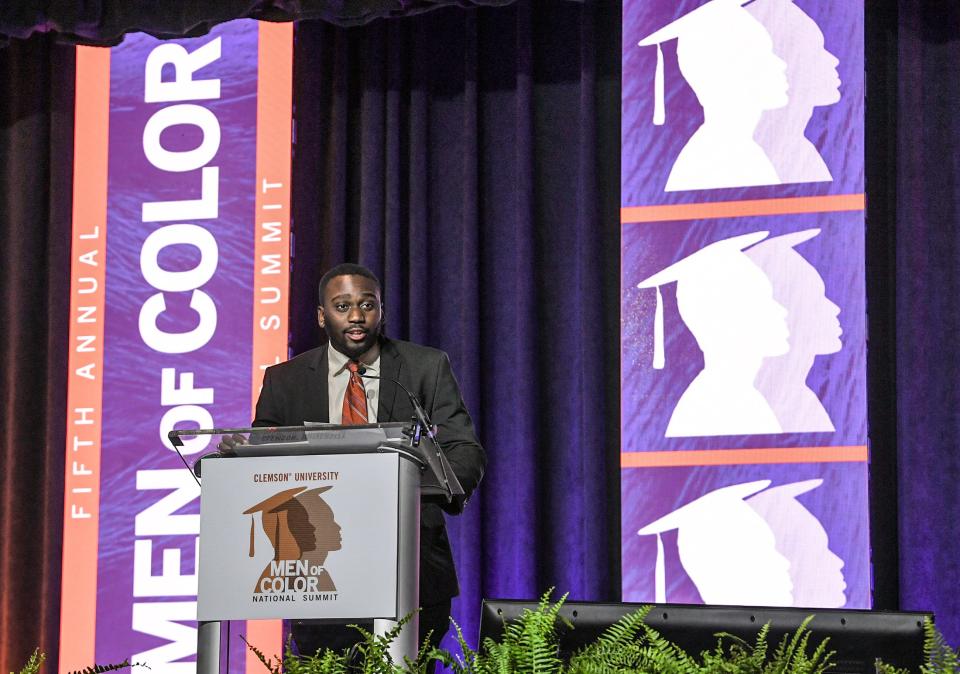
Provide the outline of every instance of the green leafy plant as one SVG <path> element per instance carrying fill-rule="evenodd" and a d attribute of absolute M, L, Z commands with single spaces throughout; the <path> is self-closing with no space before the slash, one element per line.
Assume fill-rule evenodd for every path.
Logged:
<path fill-rule="evenodd" d="M 139 666 L 149 669 L 149 667 L 142 663 L 130 663 L 128 659 L 121 663 L 104 665 L 95 664 L 86 668 L 69 673 L 72 674 L 104 674 L 106 673 Z"/>
<path fill-rule="evenodd" d="M 573 655 L 567 668 L 562 671 L 566 674 L 599 674 L 603 672 L 654 672 L 668 674 L 700 674 L 713 673 L 746 674 L 821 674 L 831 666 L 831 652 L 827 651 L 827 640 L 822 641 L 810 654 L 808 625 L 813 616 L 809 618 L 791 635 L 786 635 L 771 657 L 768 653 L 769 624 L 762 625 L 753 644 L 733 635 L 725 633 L 717 634 L 717 643 L 713 650 L 701 652 L 698 656 L 687 652 L 664 637 L 657 630 L 644 623 L 651 607 L 645 607 L 633 613 L 626 615 L 605 631 L 598 640 Z"/>
<path fill-rule="evenodd" d="M 732 634 L 718 633 L 714 649 L 697 654 L 688 653 L 644 622 L 651 608 L 647 606 L 625 616 L 606 630 L 600 637 L 565 660 L 559 646 L 561 628 L 574 627 L 559 612 L 567 595 L 552 603 L 549 590 L 541 598 L 536 609 L 524 611 L 518 619 L 505 624 L 501 639 L 485 638 L 477 651 L 471 648 L 458 625 L 452 621 L 460 654 L 424 645 L 414 661 L 391 662 L 388 648 L 409 618 L 385 635 L 376 635 L 356 627 L 362 640 L 353 648 L 338 653 L 325 648 L 314 655 L 296 656 L 288 643 L 284 657 L 268 658 L 254 646 L 247 645 L 272 674 L 424 674 L 429 662 L 437 660 L 457 674 L 824 674 L 833 664 L 828 638 L 816 643 L 809 628 L 813 616 L 808 617 L 793 633 L 785 636 L 771 649 L 769 624 L 762 626 L 752 643 Z M 960 674 L 960 653 L 950 647 L 930 620 L 923 625 L 925 662 L 917 674 Z M 36 674 L 43 657 L 36 653 L 19 674 Z M 879 674 L 913 674 L 878 661 L 876 667 Z M 89 669 L 79 674 L 99 674 L 110 669 Z"/>
<path fill-rule="evenodd" d="M 924 643 L 925 660 L 927 664 L 921 667 L 921 674 L 960 674 L 960 654 L 950 646 L 931 620 L 925 618 L 923 627 L 925 636 Z"/>
<path fill-rule="evenodd" d="M 430 657 L 435 650 L 427 643 L 421 647 L 415 662 L 405 658 L 404 663 L 393 663 L 389 653 L 390 644 L 398 637 L 401 630 L 412 618 L 412 614 L 403 618 L 389 631 L 382 635 L 377 635 L 356 625 L 350 626 L 358 631 L 361 639 L 354 647 L 340 651 L 324 648 L 313 654 L 298 655 L 293 652 L 291 641 L 287 642 L 283 656 L 269 657 L 249 642 L 244 641 L 260 662 L 273 674 L 425 674 Z"/>
<path fill-rule="evenodd" d="M 502 640 L 485 639 L 479 652 L 470 649 L 456 623 L 456 635 L 462 654 L 459 658 L 438 650 L 434 655 L 457 674 L 622 674 L 640 672 L 663 674 L 821 674 L 832 665 L 826 639 L 810 652 L 809 618 L 791 635 L 785 636 L 771 656 L 768 652 L 769 625 L 762 626 L 753 645 L 731 634 L 719 634 L 716 648 L 697 655 L 689 654 L 645 623 L 650 607 L 645 607 L 625 616 L 611 626 L 595 641 L 573 654 L 567 663 L 561 659 L 558 642 L 559 624 L 566 622 L 558 612 L 566 596 L 551 606 L 548 592 L 541 599 L 536 611 L 525 611 L 517 620 L 505 625 Z"/>
<path fill-rule="evenodd" d="M 45 660 L 45 654 L 40 652 L 38 647 L 33 652 L 25 665 L 19 670 L 18 674 L 38 674 L 40 666 L 42 665 Z"/>
<path fill-rule="evenodd" d="M 925 664 L 920 667 L 920 674 L 960 674 L 960 652 L 952 648 L 931 620 L 925 618 L 923 623 L 924 639 L 924 658 Z M 909 670 L 892 666 L 878 660 L 876 666 L 877 674 L 912 674 Z"/>
<path fill-rule="evenodd" d="M 101 665 L 96 664 L 86 668 L 69 673 L 71 674 L 102 674 L 128 668 L 139 666 L 149 668 L 142 663 L 130 663 L 128 659 L 123 662 L 117 664 Z M 25 665 L 19 670 L 18 674 L 39 674 L 40 667 L 44 662 L 47 656 L 36 648 Z"/>
<path fill-rule="evenodd" d="M 562 671 L 563 664 L 559 654 L 558 635 L 559 624 L 573 627 L 559 612 L 566 595 L 551 606 L 549 589 L 541 598 L 536 610 L 525 610 L 518 619 L 504 625 L 504 631 L 500 642 L 488 637 L 484 639 L 479 652 L 473 650 L 467 643 L 459 626 L 454 622 L 457 641 L 461 650 L 461 657 L 455 657 L 445 650 L 437 649 L 430 652 L 429 657 L 437 659 L 457 674 L 496 674 L 529 673 L 544 674 Z"/>

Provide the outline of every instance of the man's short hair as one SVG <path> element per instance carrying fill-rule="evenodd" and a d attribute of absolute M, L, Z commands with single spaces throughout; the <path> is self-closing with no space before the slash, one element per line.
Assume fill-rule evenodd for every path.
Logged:
<path fill-rule="evenodd" d="M 324 300 L 326 287 L 331 279 L 340 276 L 361 276 L 372 280 L 376 285 L 378 290 L 382 293 L 382 287 L 380 281 L 374 273 L 367 268 L 361 265 L 352 263 L 342 263 L 335 266 L 326 272 L 321 279 L 319 285 L 319 304 L 322 305 Z"/>

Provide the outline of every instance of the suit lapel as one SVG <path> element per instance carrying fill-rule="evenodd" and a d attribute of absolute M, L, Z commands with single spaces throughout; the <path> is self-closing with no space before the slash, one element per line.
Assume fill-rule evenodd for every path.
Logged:
<path fill-rule="evenodd" d="M 328 369 L 327 346 L 325 345 L 316 351 L 316 355 L 310 363 L 306 385 L 306 403 L 304 413 L 304 421 L 329 422 L 328 382 Z"/>
<path fill-rule="evenodd" d="M 394 345 L 389 340 L 385 339 L 381 343 L 380 366 L 380 381 L 377 417 L 378 422 L 405 421 L 394 417 L 394 412 L 396 405 L 396 397 L 399 392 L 399 388 L 392 380 L 399 380 L 402 362 Z"/>

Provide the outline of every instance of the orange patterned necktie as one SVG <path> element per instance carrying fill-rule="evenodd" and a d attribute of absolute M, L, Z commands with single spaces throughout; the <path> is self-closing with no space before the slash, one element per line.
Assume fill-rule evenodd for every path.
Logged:
<path fill-rule="evenodd" d="M 349 361 L 347 367 L 350 372 L 350 376 L 343 402 L 342 419 L 342 425 L 368 424 L 367 413 L 367 401 L 362 379 L 358 374 L 359 364 L 354 361 Z"/>

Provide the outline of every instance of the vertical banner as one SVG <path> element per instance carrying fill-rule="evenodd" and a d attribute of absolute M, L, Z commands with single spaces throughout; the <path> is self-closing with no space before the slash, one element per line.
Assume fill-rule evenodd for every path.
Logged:
<path fill-rule="evenodd" d="M 292 26 L 243 21 L 227 23 L 201 38 L 165 41 L 134 34 L 113 50 L 78 48 L 71 375 L 69 399 L 60 672 L 75 670 L 97 663 L 139 661 L 162 673 L 195 669 L 199 487 L 165 437 L 174 428 L 248 425 L 265 364 L 287 357 Z M 253 627 L 234 623 L 229 634 L 244 634 L 269 653 L 280 651 L 279 626 Z M 188 463 L 214 447 L 215 438 L 201 436 L 187 441 L 182 451 Z M 245 646 L 233 638 L 223 658 L 237 671 L 245 667 Z"/>
<path fill-rule="evenodd" d="M 83 170 L 77 170 L 74 177 L 71 252 L 71 297 L 68 375 L 67 429 L 63 541 L 62 612 L 60 635 L 61 672 L 77 670 L 94 661 L 100 490 L 103 392 L 105 251 L 107 208 L 106 200 L 110 64 L 110 51 L 105 49 L 77 48 L 77 72 L 86 74 L 76 80 L 76 128 L 75 157 L 82 158 Z"/>
<path fill-rule="evenodd" d="M 256 189 L 254 302 L 251 387 L 249 418 L 253 418 L 265 368 L 286 360 L 288 354 L 288 322 L 290 249 L 290 205 L 292 86 L 292 24 L 264 24 L 260 26 L 257 93 Z M 247 640 L 266 654 L 281 654 L 283 647 L 282 623 L 278 621 L 247 622 Z M 263 666 L 251 650 L 245 650 L 246 672 L 255 672 Z"/>
<path fill-rule="evenodd" d="M 866 608 L 870 606 L 864 212 L 863 3 L 814 0 L 623 0 L 623 44 L 621 265 L 622 595 L 628 601 Z"/>

